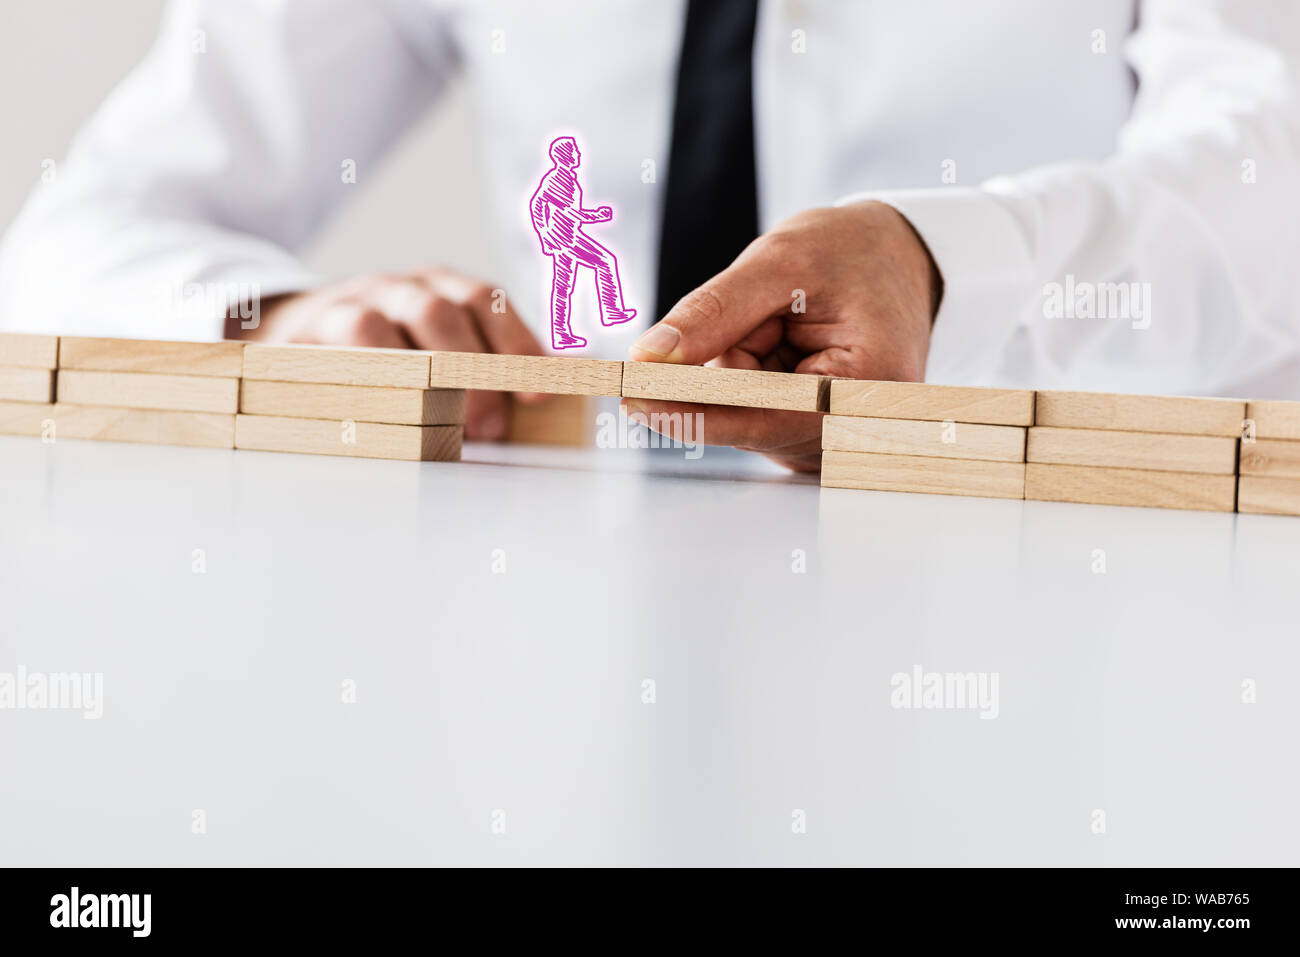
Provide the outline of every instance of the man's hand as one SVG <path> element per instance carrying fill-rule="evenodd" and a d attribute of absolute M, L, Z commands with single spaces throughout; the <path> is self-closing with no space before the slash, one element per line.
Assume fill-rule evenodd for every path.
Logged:
<path fill-rule="evenodd" d="M 305 293 L 283 296 L 262 304 L 258 329 L 241 331 L 238 321 L 228 325 L 226 337 L 263 341 L 533 355 L 542 355 L 542 347 L 505 300 L 503 292 L 448 270 L 430 269 L 407 274 L 361 276 Z M 504 438 L 508 424 L 507 396 L 503 393 L 472 391 L 468 394 L 466 438 L 494 440 Z M 537 401 L 540 396 L 519 396 L 525 401 Z"/>
<path fill-rule="evenodd" d="M 871 201 L 838 208 L 814 209 L 795 215 L 749 245 L 731 266 L 682 299 L 631 347 L 632 359 L 885 380 L 920 381 L 924 375 L 932 322 L 941 294 L 941 281 L 927 249 L 905 218 L 889 205 Z M 623 400 L 628 413 L 704 412 L 707 443 L 759 451 L 797 471 L 817 471 L 821 455 L 821 414 L 639 400 Z"/>
<path fill-rule="evenodd" d="M 595 210 L 596 217 L 595 222 L 608 222 L 612 220 L 613 216 L 613 212 L 612 207 L 606 205 L 602 205 Z"/>

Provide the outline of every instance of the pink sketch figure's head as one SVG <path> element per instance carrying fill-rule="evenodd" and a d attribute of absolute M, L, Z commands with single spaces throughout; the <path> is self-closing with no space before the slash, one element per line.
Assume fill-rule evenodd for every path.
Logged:
<path fill-rule="evenodd" d="M 616 257 L 611 251 L 585 234 L 582 229 L 584 225 L 611 222 L 614 214 L 611 207 L 584 208 L 576 172 L 582 159 L 575 138 L 562 135 L 551 142 L 547 153 L 554 165 L 543 176 L 529 203 L 530 219 L 544 254 L 553 260 L 553 279 L 550 306 L 552 345 L 555 350 L 586 347 L 587 340 L 576 335 L 571 328 L 571 302 L 579 267 L 586 267 L 594 271 L 602 326 L 609 326 L 627 322 L 636 316 L 636 310 L 625 307 Z"/>

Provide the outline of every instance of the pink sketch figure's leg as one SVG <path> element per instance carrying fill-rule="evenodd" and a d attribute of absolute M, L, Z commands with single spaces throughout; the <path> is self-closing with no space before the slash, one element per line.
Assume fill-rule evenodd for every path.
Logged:
<path fill-rule="evenodd" d="M 570 324 L 572 294 L 574 290 L 578 265 L 572 253 L 567 250 L 557 250 L 552 256 L 554 268 L 551 303 L 552 335 L 552 345 L 555 350 L 586 347 L 588 341 L 573 334 Z"/>
<path fill-rule="evenodd" d="M 586 266 L 595 272 L 601 321 L 603 325 L 608 326 L 625 322 L 636 316 L 635 311 L 628 311 L 625 306 L 616 256 L 608 249 L 585 234 L 578 233 L 572 248 L 573 255 L 581 265 Z"/>

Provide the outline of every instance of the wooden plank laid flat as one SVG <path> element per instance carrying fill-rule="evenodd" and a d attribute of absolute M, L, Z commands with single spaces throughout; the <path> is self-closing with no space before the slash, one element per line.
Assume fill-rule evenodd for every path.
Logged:
<path fill-rule="evenodd" d="M 30 368 L 53 369 L 58 366 L 59 342 L 58 336 L 18 333 L 0 333 L 0 366 L 13 366 Z"/>
<path fill-rule="evenodd" d="M 41 436 L 47 432 L 47 425 L 52 424 L 55 405 L 24 402 L 0 401 L 0 434 L 8 435 Z"/>
<path fill-rule="evenodd" d="M 54 400 L 54 370 L 24 367 L 0 366 L 0 400 L 51 404 Z"/>
<path fill-rule="evenodd" d="M 1061 391 L 1038 391 L 1036 406 L 1036 425 L 1071 428 L 1238 437 L 1242 434 L 1247 405 L 1243 400 L 1216 398 L 1138 395 Z"/>
<path fill-rule="evenodd" d="M 413 425 L 463 425 L 466 411 L 466 391 L 456 389 L 412 389 L 306 383 L 292 383 L 245 379 L 241 384 L 240 413 L 319 419 L 348 420 L 378 423 Z"/>
<path fill-rule="evenodd" d="M 1239 480 L 1237 511 L 1243 513 L 1286 515 L 1300 515 L 1300 479 L 1242 475 Z"/>
<path fill-rule="evenodd" d="M 664 363 L 627 361 L 623 363 L 622 396 L 630 398 L 824 413 L 827 409 L 828 377 L 793 373 L 718 368 Z"/>
<path fill-rule="evenodd" d="M 241 449 L 419 461 L 460 461 L 463 429 L 458 425 L 418 426 L 239 414 L 236 418 L 235 448 Z"/>
<path fill-rule="evenodd" d="M 1003 389 L 942 385 L 925 383 L 837 379 L 831 382 L 829 412 L 839 415 L 1015 426 L 1029 426 L 1034 422 L 1034 393 L 1030 390 Z"/>
<path fill-rule="evenodd" d="M 1227 475 L 1235 473 L 1237 460 L 1237 439 L 1215 436 L 1080 429 L 1035 426 L 1028 430 L 1027 462 L 1112 467 Z"/>
<path fill-rule="evenodd" d="M 435 352 L 431 355 L 431 367 L 428 385 L 435 388 L 453 388 L 595 396 L 619 396 L 621 391 L 623 371 L 621 361 L 551 356 L 521 356 L 457 352 Z"/>
<path fill-rule="evenodd" d="M 1026 428 L 1022 427 L 914 420 L 828 415 L 823 418 L 822 448 L 826 450 L 868 452 L 1022 463 L 1025 459 Z"/>
<path fill-rule="evenodd" d="M 87 406 L 60 402 L 55 404 L 50 418 L 54 421 L 56 440 L 75 439 L 234 449 L 234 414 Z"/>
<path fill-rule="evenodd" d="M 56 387 L 59 401 L 80 405 L 235 414 L 238 408 L 239 380 L 234 378 L 136 373 L 59 370 Z"/>
<path fill-rule="evenodd" d="M 1024 467 L 1022 463 L 965 460 L 903 455 L 837 451 L 823 452 L 821 486 L 828 487 L 1019 499 L 1024 497 Z"/>
<path fill-rule="evenodd" d="M 591 396 L 552 396 L 541 402 L 529 403 L 512 400 L 509 412 L 509 423 L 506 442 L 579 447 L 593 445 L 596 426 L 596 403 Z"/>
<path fill-rule="evenodd" d="M 1252 400 L 1247 403 L 1246 417 L 1255 422 L 1255 435 L 1259 438 L 1268 438 L 1300 440 L 1300 402 L 1283 400 Z"/>
<path fill-rule="evenodd" d="M 244 379 L 422 389 L 429 387 L 430 353 L 411 350 L 346 348 L 337 347 L 249 343 L 245 346 L 242 375 Z"/>
<path fill-rule="evenodd" d="M 214 376 L 238 378 L 242 373 L 244 343 L 229 341 L 206 342 L 146 340 L 111 338 L 61 337 L 58 368 L 65 369 Z"/>
<path fill-rule="evenodd" d="M 1300 478 L 1300 441 L 1276 439 L 1258 439 L 1254 442 L 1242 441 L 1239 474 L 1243 475 Z"/>
<path fill-rule="evenodd" d="M 1026 465 L 1025 498 L 1032 500 L 1187 509 L 1232 512 L 1235 504 L 1236 480 L 1235 475 L 1209 475 L 1179 472 L 1036 463 Z"/>

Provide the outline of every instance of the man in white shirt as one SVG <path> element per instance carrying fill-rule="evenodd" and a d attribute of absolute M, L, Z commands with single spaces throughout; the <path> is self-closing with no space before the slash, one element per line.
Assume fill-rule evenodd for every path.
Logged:
<path fill-rule="evenodd" d="M 978 384 L 1300 397 L 1300 216 L 1299 5 L 1282 0 L 1027 0 L 871 2 L 808 0 L 175 0 L 157 46 L 80 134 L 56 184 L 33 196 L 0 250 L 0 325 L 68 332 L 202 338 L 231 333 L 307 341 L 536 353 L 552 276 L 521 211 L 538 178 L 537 151 L 563 130 L 582 136 L 588 187 L 620 212 L 608 232 L 632 306 L 663 320 L 648 331 L 638 320 L 602 333 L 592 350 L 645 359 Z M 437 95 L 456 71 L 471 85 L 512 308 L 493 313 L 492 286 L 437 269 L 323 285 L 294 256 L 341 198 L 340 160 L 374 161 Z M 761 450 L 796 468 L 817 467 L 817 417 L 711 407 L 709 439 Z M 209 307 L 183 317 L 151 292 L 191 282 L 261 292 L 261 327 L 247 331 Z M 469 432 L 490 437 L 504 428 L 499 397 L 476 395 Z M 710 219 L 695 216 L 699 196 L 722 190 Z M 556 58 L 553 50 L 578 47 L 582 58 Z M 714 265 L 695 276 L 685 262 Z"/>

